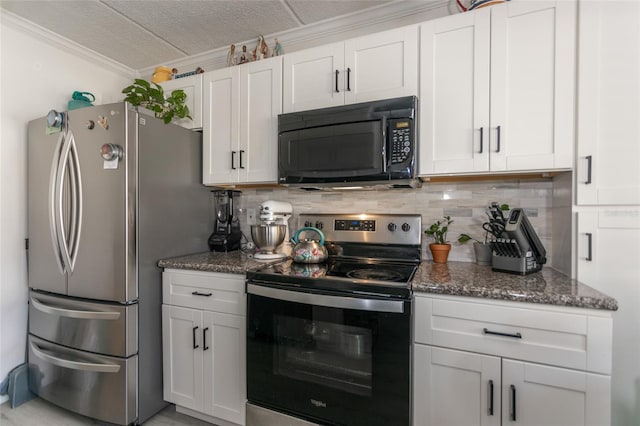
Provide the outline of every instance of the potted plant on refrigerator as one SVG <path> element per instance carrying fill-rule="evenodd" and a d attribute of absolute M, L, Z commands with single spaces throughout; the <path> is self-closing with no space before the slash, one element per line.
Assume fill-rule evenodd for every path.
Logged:
<path fill-rule="evenodd" d="M 433 223 L 429 228 L 424 231 L 427 235 L 433 238 L 433 243 L 429 244 L 434 263 L 446 263 L 452 245 L 446 239 L 449 227 L 453 222 L 450 216 L 444 216 L 443 219 L 440 219 Z"/>
<path fill-rule="evenodd" d="M 166 96 L 162 87 L 158 84 L 141 79 L 135 79 L 133 84 L 123 89 L 122 93 L 126 95 L 124 100 L 134 106 L 139 106 L 152 111 L 156 117 L 162 119 L 166 125 L 171 122 L 174 117 L 179 118 L 187 118 L 191 119 L 189 108 L 185 105 L 186 95 L 183 90 L 179 89 L 172 91 L 170 95 Z"/>

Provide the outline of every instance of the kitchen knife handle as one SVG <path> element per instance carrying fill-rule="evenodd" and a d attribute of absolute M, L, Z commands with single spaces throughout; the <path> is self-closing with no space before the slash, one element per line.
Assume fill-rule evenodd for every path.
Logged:
<path fill-rule="evenodd" d="M 584 184 L 591 184 L 592 182 L 592 156 L 590 155 L 588 156 L 586 156 L 587 164 L 587 178 Z"/>
<path fill-rule="evenodd" d="M 515 422 L 517 418 L 516 413 L 516 388 L 514 385 L 510 385 L 511 395 L 511 411 L 510 415 L 511 417 L 511 421 Z"/>
<path fill-rule="evenodd" d="M 193 327 L 192 331 L 193 345 L 193 349 L 196 349 L 200 346 L 196 344 L 196 332 L 199 327 L 198 326 L 194 326 L 196 327 Z"/>
<path fill-rule="evenodd" d="M 236 170 L 235 163 L 235 157 L 236 151 L 231 151 L 231 168 L 232 170 Z"/>
<path fill-rule="evenodd" d="M 587 261 L 591 261 L 593 260 L 592 255 L 592 240 L 593 238 L 592 233 L 586 233 L 588 241 L 588 251 L 587 256 L 585 260 Z"/>
<path fill-rule="evenodd" d="M 493 380 L 489 380 L 489 408 L 488 415 L 493 417 L 494 413 L 494 385 Z"/>
<path fill-rule="evenodd" d="M 351 91 L 350 86 L 350 72 L 351 72 L 350 68 L 347 68 L 347 87 L 346 89 L 347 91 Z"/>
<path fill-rule="evenodd" d="M 244 150 L 240 150 L 239 153 L 239 167 L 240 169 L 244 169 L 245 168 L 243 164 L 243 153 L 245 152 Z"/>
<path fill-rule="evenodd" d="M 508 337 L 520 339 L 522 338 L 522 334 L 518 332 L 513 334 L 512 333 L 508 333 L 498 332 L 492 331 L 486 328 L 483 328 L 483 333 L 486 334 Z"/>
<path fill-rule="evenodd" d="M 496 127 L 497 131 L 497 146 L 496 153 L 499 153 L 501 149 L 501 127 L 500 125 Z"/>
<path fill-rule="evenodd" d="M 339 86 L 339 70 L 336 69 L 335 72 L 335 92 L 337 93 L 341 92 L 339 90 L 338 84 Z"/>
<path fill-rule="evenodd" d="M 206 332 L 210 329 L 207 327 L 203 329 L 203 351 L 205 351 L 209 349 L 209 348 L 206 343 Z"/>
<path fill-rule="evenodd" d="M 482 126 L 480 129 L 480 147 L 479 154 L 482 154 L 483 152 L 483 139 L 484 129 Z"/>

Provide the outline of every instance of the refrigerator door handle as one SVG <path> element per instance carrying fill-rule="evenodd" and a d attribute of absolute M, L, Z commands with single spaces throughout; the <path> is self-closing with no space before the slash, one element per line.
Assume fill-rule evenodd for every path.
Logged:
<path fill-rule="evenodd" d="M 70 140 L 65 140 L 65 144 L 63 145 L 57 179 L 56 188 L 57 191 L 56 196 L 57 206 L 58 233 L 63 261 L 68 271 L 72 273 L 71 266 L 71 258 L 69 246 L 67 239 L 67 230 L 65 226 L 64 207 L 64 198 L 65 176 L 67 172 L 67 168 L 70 164 L 69 158 L 70 154 L 71 146 Z M 73 199 L 73 194 L 71 194 L 71 198 Z"/>
<path fill-rule="evenodd" d="M 63 317 L 94 320 L 118 320 L 121 314 L 118 312 L 96 311 L 74 310 L 54 307 L 43 303 L 32 296 L 30 300 L 31 305 L 36 309 L 44 313 Z"/>
<path fill-rule="evenodd" d="M 120 369 L 120 365 L 72 361 L 54 356 L 44 352 L 38 345 L 33 342 L 30 342 L 32 352 L 38 357 L 49 363 L 60 367 L 65 368 L 83 371 L 110 373 L 117 373 Z"/>
<path fill-rule="evenodd" d="M 49 193 L 49 226 L 56 262 L 61 275 L 66 273 L 61 246 L 58 218 L 58 209 L 62 207 L 58 203 L 58 192 L 60 177 L 60 165 L 62 148 L 65 142 L 65 133 L 61 132 L 57 142 L 51 169 Z"/>
<path fill-rule="evenodd" d="M 70 174 L 71 210 L 70 235 L 69 239 L 70 244 L 68 249 L 69 253 L 69 268 L 72 273 L 77 259 L 82 219 L 82 210 L 83 206 L 82 199 L 82 186 L 79 160 L 74 134 L 69 130 L 69 154 L 68 159 Z"/>

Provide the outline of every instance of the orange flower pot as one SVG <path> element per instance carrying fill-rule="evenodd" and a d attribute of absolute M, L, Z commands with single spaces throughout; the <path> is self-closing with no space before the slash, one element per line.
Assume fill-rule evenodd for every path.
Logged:
<path fill-rule="evenodd" d="M 433 261 L 436 263 L 447 263 L 449 253 L 451 249 L 451 244 L 438 244 L 432 243 L 428 245 L 432 253 Z"/>

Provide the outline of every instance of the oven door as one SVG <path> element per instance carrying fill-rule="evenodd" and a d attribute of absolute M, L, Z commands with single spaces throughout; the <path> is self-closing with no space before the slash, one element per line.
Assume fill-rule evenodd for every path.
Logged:
<path fill-rule="evenodd" d="M 247 363 L 248 400 L 255 404 L 324 424 L 339 425 L 410 425 L 410 366 L 411 302 L 407 300 L 383 300 L 286 290 L 248 283 Z"/>

